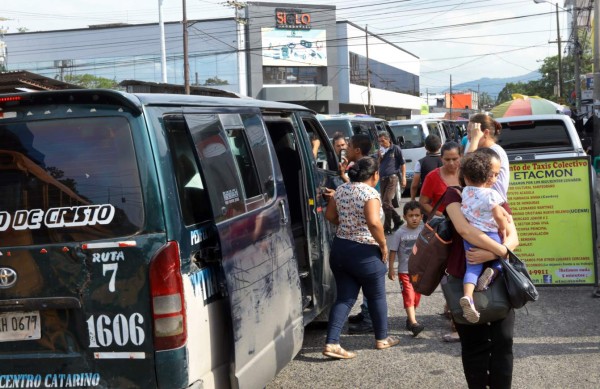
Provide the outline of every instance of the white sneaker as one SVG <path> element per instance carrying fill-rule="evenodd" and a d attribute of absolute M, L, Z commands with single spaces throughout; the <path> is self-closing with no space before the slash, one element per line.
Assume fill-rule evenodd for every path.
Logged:
<path fill-rule="evenodd" d="M 460 304 L 462 308 L 463 312 L 463 317 L 471 323 L 477 323 L 480 317 L 480 313 L 476 310 L 471 298 L 467 296 L 463 296 L 460 300 Z"/>
<path fill-rule="evenodd" d="M 496 275 L 496 271 L 492 268 L 488 266 L 482 273 L 478 279 L 475 291 L 480 291 L 488 289 L 489 285 L 494 281 Z"/>

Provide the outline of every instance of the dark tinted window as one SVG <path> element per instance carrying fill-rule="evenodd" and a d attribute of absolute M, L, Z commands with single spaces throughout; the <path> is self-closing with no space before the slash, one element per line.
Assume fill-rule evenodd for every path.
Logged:
<path fill-rule="evenodd" d="M 507 151 L 514 149 L 531 148 L 560 147 L 573 147 L 570 139 L 569 134 L 564 122 L 560 120 L 544 120 L 540 121 L 533 121 L 506 123 L 502 123 L 502 129 L 497 142 Z"/>
<path fill-rule="evenodd" d="M 200 173 L 196 159 L 192 141 L 187 129 L 183 116 L 179 115 L 167 115 L 163 119 L 172 155 L 175 175 L 184 223 L 188 225 L 198 224 L 213 218 L 210 207 L 210 202 L 205 183 Z"/>
<path fill-rule="evenodd" d="M 125 117 L 88 117 L 80 118 L 0 123 L 0 245 L 21 245 L 93 240 L 133 234 L 141 228 L 143 221 L 143 204 L 138 170 L 129 123 Z"/>
<path fill-rule="evenodd" d="M 349 138 L 353 135 L 352 128 L 350 124 L 349 120 L 324 120 L 320 121 L 326 132 L 329 138 L 332 138 L 335 133 L 338 132 L 344 133 L 345 137 Z"/>
<path fill-rule="evenodd" d="M 385 63 L 380 62 L 362 55 L 351 52 L 349 53 L 350 77 L 350 83 L 358 85 L 366 86 L 369 79 L 371 87 L 418 96 L 420 88 L 419 85 L 419 76 L 400 69 Z M 367 78 L 367 70 L 371 75 Z"/>
<path fill-rule="evenodd" d="M 317 67 L 277 67 L 265 66 L 263 69 L 263 84 L 312 84 L 323 85 L 326 79 L 324 69 Z"/>
<path fill-rule="evenodd" d="M 239 179 L 236 165 L 218 115 L 214 114 L 191 114 L 185 116 L 197 152 L 200 160 L 204 176 L 208 185 L 214 217 L 218 221 L 239 215 L 245 212 L 245 207 L 241 183 Z"/>
<path fill-rule="evenodd" d="M 262 190 L 268 200 L 274 196 L 274 177 L 272 161 L 268 146 L 265 126 L 259 115 L 253 114 L 245 114 L 241 115 L 244 125 L 245 131 L 253 157 L 253 161 L 256 165 Z"/>

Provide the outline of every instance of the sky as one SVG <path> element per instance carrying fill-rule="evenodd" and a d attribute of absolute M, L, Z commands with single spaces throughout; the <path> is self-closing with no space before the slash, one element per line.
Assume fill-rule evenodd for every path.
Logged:
<path fill-rule="evenodd" d="M 453 85 L 482 78 L 501 78 L 519 76 L 538 70 L 544 58 L 557 55 L 556 32 L 556 16 L 554 2 L 537 4 L 530 0 L 407 0 L 299 1 L 292 3 L 336 5 L 337 20 L 347 20 L 363 27 L 420 58 L 421 62 L 421 92 L 446 89 L 450 86 L 450 78 Z M 136 24 L 158 22 L 158 0 L 2 0 L 0 28 L 10 33 L 18 32 L 19 27 L 31 31 L 39 31 L 84 28 L 92 24 L 121 23 Z M 224 0 L 186 0 L 187 19 L 205 19 L 234 16 L 233 8 L 227 6 Z M 165 22 L 182 20 L 182 0 L 163 0 L 163 18 Z M 560 12 L 559 20 L 562 40 L 566 40 L 568 32 L 566 12 Z"/>

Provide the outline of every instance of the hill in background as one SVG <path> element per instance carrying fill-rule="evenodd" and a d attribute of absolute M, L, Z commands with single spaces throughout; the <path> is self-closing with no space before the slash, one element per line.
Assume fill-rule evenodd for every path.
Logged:
<path fill-rule="evenodd" d="M 533 80 L 540 79 L 542 75 L 537 71 L 535 71 L 524 75 L 506 78 L 484 78 L 454 85 L 452 87 L 453 92 L 470 90 L 481 93 L 486 92 L 494 99 L 496 99 L 499 93 L 507 83 L 513 83 L 522 82 L 526 83 Z M 449 88 L 442 91 L 441 93 L 449 92 Z"/>

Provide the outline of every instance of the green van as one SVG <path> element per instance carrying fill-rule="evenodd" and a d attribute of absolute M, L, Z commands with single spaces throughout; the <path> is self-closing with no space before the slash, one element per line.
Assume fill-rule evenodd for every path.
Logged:
<path fill-rule="evenodd" d="M 325 316 L 336 294 L 327 258 L 334 228 L 324 220 L 325 202 L 319 188 L 340 185 L 335 154 L 313 112 L 301 106 L 246 99 L 150 94 L 135 95 L 105 90 L 75 90 L 0 95 L 0 387 L 60 388 L 73 387 L 114 388 L 262 388 L 301 350 L 305 324 Z M 317 158 L 312 152 L 310 138 L 322 139 Z"/>

